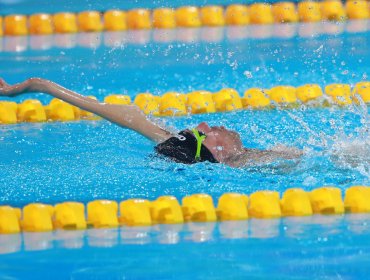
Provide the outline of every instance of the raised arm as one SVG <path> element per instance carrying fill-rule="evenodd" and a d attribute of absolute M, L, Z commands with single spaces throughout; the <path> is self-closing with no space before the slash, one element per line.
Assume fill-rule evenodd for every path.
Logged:
<path fill-rule="evenodd" d="M 4 80 L 0 79 L 0 96 L 7 96 L 11 97 L 26 93 L 39 92 L 48 94 L 53 96 L 82 109 L 91 112 L 104 118 L 122 127 L 129 128 L 158 143 L 164 141 L 172 135 L 163 128 L 149 120 L 141 110 L 136 105 L 120 105 L 101 103 L 93 99 L 89 98 L 67 89 L 57 84 L 50 81 L 38 78 L 31 78 L 21 83 L 13 85 L 7 84 Z"/>

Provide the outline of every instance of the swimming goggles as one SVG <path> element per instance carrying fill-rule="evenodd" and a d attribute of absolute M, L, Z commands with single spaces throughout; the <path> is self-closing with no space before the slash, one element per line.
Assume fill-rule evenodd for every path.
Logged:
<path fill-rule="evenodd" d="M 195 157 L 196 162 L 201 160 L 200 153 L 201 155 L 201 150 L 202 142 L 206 139 L 206 135 L 200 135 L 198 130 L 194 129 L 190 130 L 193 132 L 194 136 L 196 139 L 197 143 L 197 147 Z"/>

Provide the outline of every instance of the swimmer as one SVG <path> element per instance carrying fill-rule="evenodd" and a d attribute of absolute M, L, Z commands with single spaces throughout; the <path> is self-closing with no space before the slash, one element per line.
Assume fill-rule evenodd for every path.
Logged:
<path fill-rule="evenodd" d="M 93 113 L 105 119 L 122 127 L 131 129 L 148 138 L 156 143 L 155 150 L 158 154 L 163 156 L 173 161 L 188 164 L 207 161 L 213 163 L 221 163 L 233 167 L 243 167 L 271 163 L 279 159 L 298 159 L 302 154 L 301 150 L 280 145 L 268 150 L 251 149 L 243 147 L 239 134 L 222 126 L 216 126 L 210 127 L 207 123 L 203 122 L 193 129 L 186 129 L 181 131 L 177 134 L 173 134 L 157 124 L 148 119 L 146 115 L 135 105 L 120 105 L 101 103 L 95 100 L 67 89 L 53 82 L 39 78 L 31 78 L 21 83 L 13 85 L 8 84 L 2 79 L 0 79 L 0 96 L 14 97 L 26 93 L 45 93 L 60 99 L 82 109 Z"/>

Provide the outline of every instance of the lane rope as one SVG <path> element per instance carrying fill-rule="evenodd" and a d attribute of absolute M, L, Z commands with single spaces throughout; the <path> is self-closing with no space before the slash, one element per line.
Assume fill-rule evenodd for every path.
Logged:
<path fill-rule="evenodd" d="M 0 26 L 5 25 L 0 30 L 0 35 L 13 36 L 19 36 L 31 34 L 36 35 L 43 34 L 86 32 L 115 31 L 149 29 L 168 29 L 180 27 L 186 27 L 195 28 L 203 26 L 240 26 L 252 24 L 263 24 L 331 21 L 344 21 L 348 19 L 370 19 L 369 3 L 364 0 L 347 0 L 344 5 L 340 0 L 327 0 L 322 2 L 302 1 L 297 4 L 292 2 L 280 2 L 272 4 L 266 3 L 255 3 L 250 5 L 234 4 L 225 7 L 221 6 L 205 6 L 201 7 L 185 6 L 174 9 L 170 8 L 145 9 L 119 10 L 111 10 L 103 12 L 97 11 L 84 11 L 77 13 L 64 12 L 53 14 L 38 13 L 30 15 L 13 14 L 0 17 Z"/>
<path fill-rule="evenodd" d="M 348 84 L 332 84 L 325 86 L 324 91 L 318 84 L 307 84 L 299 87 L 285 86 L 277 86 L 269 89 L 255 88 L 247 89 L 242 97 L 235 89 L 225 88 L 213 93 L 205 90 L 195 91 L 185 94 L 174 92 L 168 92 L 159 97 L 149 93 L 143 93 L 137 94 L 132 103 L 130 96 L 126 95 L 113 94 L 105 97 L 103 103 L 126 105 L 135 104 L 146 114 L 160 117 L 171 116 L 182 116 L 194 114 L 225 112 L 248 109 L 260 110 L 275 109 L 291 109 L 298 108 L 302 105 L 320 107 L 336 106 L 341 107 L 356 104 L 370 104 L 370 82 L 359 82 L 352 87 Z M 84 111 L 61 100 L 53 98 L 48 105 L 43 105 L 39 100 L 33 99 L 26 100 L 19 104 L 11 101 L 0 101 L 0 124 L 14 124 L 24 122 L 71 121 L 84 119 L 91 120 L 100 119 L 92 113 Z M 89 96 L 95 99 L 97 97 Z"/>
<path fill-rule="evenodd" d="M 86 208 L 84 204 L 79 202 L 64 202 L 54 205 L 38 203 L 30 203 L 21 209 L 8 206 L 0 206 L 0 234 L 18 233 L 22 231 L 38 232 L 65 229 L 73 230 L 91 228 L 106 228 L 117 227 L 121 225 L 132 226 L 149 226 L 157 224 L 176 224 L 188 222 L 207 222 L 241 220 L 246 220 L 250 218 L 265 219 L 278 218 L 290 216 L 309 216 L 318 214 L 370 213 L 370 186 L 352 186 L 345 191 L 344 201 L 342 197 L 342 190 L 336 187 L 328 186 L 318 188 L 308 192 L 300 188 L 287 189 L 280 198 L 278 191 L 257 191 L 249 195 L 237 193 L 226 193 L 220 196 L 216 208 L 211 196 L 206 194 L 193 194 L 182 198 L 182 204 L 173 196 L 162 196 L 153 201 L 142 199 L 128 199 L 119 203 L 112 200 L 97 200 L 87 203 Z"/>

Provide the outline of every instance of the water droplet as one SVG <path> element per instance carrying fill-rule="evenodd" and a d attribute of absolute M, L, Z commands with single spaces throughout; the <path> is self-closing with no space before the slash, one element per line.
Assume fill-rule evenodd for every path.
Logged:
<path fill-rule="evenodd" d="M 244 74 L 246 77 L 250 79 L 253 78 L 252 72 L 248 71 L 245 71 Z"/>

